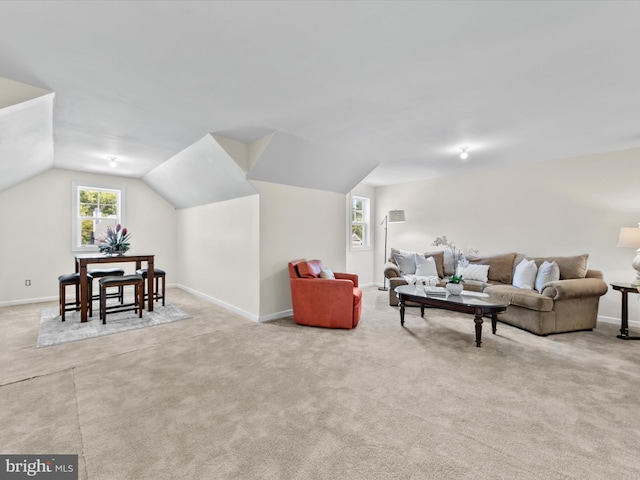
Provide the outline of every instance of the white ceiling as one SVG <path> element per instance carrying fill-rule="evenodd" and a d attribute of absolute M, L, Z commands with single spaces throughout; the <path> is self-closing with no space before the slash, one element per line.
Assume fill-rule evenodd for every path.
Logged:
<path fill-rule="evenodd" d="M 580 155 L 640 147 L 640 73 L 638 29 L 640 2 L 592 1 L 517 2 L 287 1 L 133 1 L 121 2 L 9 1 L 0 1 L 0 76 L 24 84 L 15 95 L 6 92 L 12 82 L 0 83 L 0 129 L 5 130 L 16 122 L 11 109 L 31 98 L 53 98 L 48 118 L 33 118 L 30 130 L 52 121 L 51 155 L 41 155 L 39 170 L 52 167 L 142 177 L 211 134 L 247 143 L 278 132 L 247 177 L 346 192 L 362 180 L 374 186 Z M 33 172 L 19 174 L 29 153 L 26 136 L 0 134 L 0 169 L 5 183 L 17 183 Z M 464 162 L 457 157 L 461 145 L 469 145 L 470 158 Z M 120 165 L 115 171 L 107 166 L 109 155 L 117 156 Z"/>

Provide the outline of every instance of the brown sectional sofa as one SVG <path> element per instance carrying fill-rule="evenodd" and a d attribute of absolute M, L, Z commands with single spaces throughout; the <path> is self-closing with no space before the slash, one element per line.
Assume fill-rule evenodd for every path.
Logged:
<path fill-rule="evenodd" d="M 592 329 L 596 328 L 599 298 L 606 293 L 608 288 L 600 271 L 588 269 L 588 254 L 578 256 L 537 258 L 514 252 L 505 254 L 480 257 L 469 257 L 469 263 L 476 264 L 489 265 L 488 281 L 465 280 L 464 289 L 484 292 L 508 301 L 510 305 L 505 313 L 499 315 L 498 320 L 539 335 Z M 515 268 L 524 258 L 535 260 L 538 267 L 546 260 L 556 262 L 560 272 L 560 279 L 546 283 L 541 286 L 541 291 L 519 288 L 512 285 Z M 393 289 L 407 283 L 399 269 L 394 256 L 399 250 L 392 249 L 391 257 L 385 266 L 385 277 L 389 279 L 389 297 L 390 305 L 394 306 L 399 303 Z M 437 268 L 439 285 L 446 285 L 446 277 L 453 274 L 453 260 L 450 251 L 424 252 L 425 257 L 433 256 Z"/>

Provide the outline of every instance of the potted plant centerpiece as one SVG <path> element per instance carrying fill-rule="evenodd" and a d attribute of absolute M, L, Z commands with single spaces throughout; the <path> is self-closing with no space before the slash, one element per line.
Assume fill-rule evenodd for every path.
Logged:
<path fill-rule="evenodd" d="M 109 227 L 106 232 L 106 236 L 102 244 L 98 246 L 100 252 L 105 254 L 123 256 L 129 249 L 130 245 L 129 240 L 130 234 L 126 228 L 122 228 L 121 224 L 117 224 L 115 229 Z"/>
<path fill-rule="evenodd" d="M 460 249 L 452 242 L 448 240 L 446 236 L 436 238 L 432 245 L 435 246 L 445 246 L 451 251 L 453 259 L 453 269 L 454 273 L 447 278 L 446 288 L 449 293 L 453 295 L 460 295 L 464 287 L 463 285 L 464 281 L 462 273 L 463 270 L 469 263 L 466 257 L 467 254 L 474 254 L 479 251 L 475 249 L 469 248 L 464 252 Z"/>

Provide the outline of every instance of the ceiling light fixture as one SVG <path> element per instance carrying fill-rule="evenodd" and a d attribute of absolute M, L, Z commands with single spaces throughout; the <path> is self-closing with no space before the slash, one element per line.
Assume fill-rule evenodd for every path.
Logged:
<path fill-rule="evenodd" d="M 460 151 L 461 149 L 460 157 L 462 160 L 466 160 L 468 157 L 469 156 L 468 151 L 468 146 L 465 146 L 460 148 Z"/>
<path fill-rule="evenodd" d="M 110 158 L 109 156 L 109 166 L 112 168 L 117 168 L 116 157 L 111 156 Z"/>

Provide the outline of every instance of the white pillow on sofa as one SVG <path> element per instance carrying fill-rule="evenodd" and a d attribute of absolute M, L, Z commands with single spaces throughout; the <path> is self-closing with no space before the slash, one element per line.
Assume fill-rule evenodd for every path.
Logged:
<path fill-rule="evenodd" d="M 416 270 L 416 258 L 417 254 L 414 252 L 405 251 L 401 250 L 401 251 L 394 253 L 394 258 L 397 265 L 402 275 L 411 274 L 415 274 Z"/>
<path fill-rule="evenodd" d="M 535 288 L 540 294 L 545 283 L 560 280 L 560 272 L 558 264 L 554 260 L 553 262 L 545 261 L 539 267 L 535 283 Z"/>
<path fill-rule="evenodd" d="M 416 254 L 415 257 L 416 266 L 415 275 L 423 277 L 438 277 L 437 267 L 434 258 L 430 256 L 425 258 L 424 255 Z"/>
<path fill-rule="evenodd" d="M 525 258 L 516 266 L 513 278 L 512 285 L 518 288 L 528 289 L 533 290 L 535 285 L 537 273 L 537 266 L 534 260 L 528 260 Z"/>
<path fill-rule="evenodd" d="M 488 277 L 489 265 L 479 264 L 469 264 L 468 266 L 462 269 L 460 273 L 464 280 L 474 280 L 484 282 L 488 282 Z"/>

